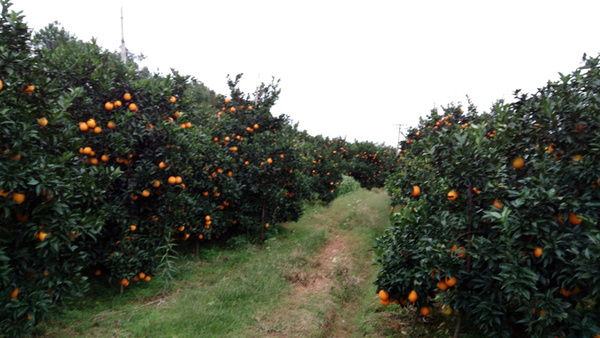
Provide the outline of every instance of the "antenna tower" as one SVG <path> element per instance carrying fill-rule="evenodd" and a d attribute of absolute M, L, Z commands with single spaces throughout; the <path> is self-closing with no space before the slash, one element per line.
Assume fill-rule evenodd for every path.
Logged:
<path fill-rule="evenodd" d="M 401 136 L 405 136 L 403 132 L 402 133 L 402 128 L 409 126 L 406 124 L 394 124 L 394 126 L 398 126 L 398 137 L 397 150 L 399 150 L 400 146 Z"/>
<path fill-rule="evenodd" d="M 124 63 L 126 63 L 127 59 L 125 43 L 124 38 L 123 19 L 123 9 L 121 6 L 121 31 L 122 35 L 121 44 L 121 54 L 120 52 L 121 61 Z"/>

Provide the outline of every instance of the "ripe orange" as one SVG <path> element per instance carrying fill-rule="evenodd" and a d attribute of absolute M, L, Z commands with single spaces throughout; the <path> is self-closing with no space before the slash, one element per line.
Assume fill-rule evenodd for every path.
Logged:
<path fill-rule="evenodd" d="M 48 122 L 47 118 L 45 117 L 43 117 L 38 120 L 38 124 L 43 127 L 47 126 Z"/>
<path fill-rule="evenodd" d="M 192 126 L 191 122 L 188 122 L 185 124 L 186 128 L 191 128 Z"/>
<path fill-rule="evenodd" d="M 104 106 L 106 110 L 110 110 L 109 111 L 113 109 L 114 108 L 114 104 L 110 102 L 106 102 Z"/>
<path fill-rule="evenodd" d="M 176 182 L 178 184 L 182 183 L 182 178 L 180 176 L 177 176 L 176 178 L 175 176 Z"/>
<path fill-rule="evenodd" d="M 408 300 L 413 303 L 417 301 L 418 296 L 415 290 L 413 290 L 409 293 Z"/>
<path fill-rule="evenodd" d="M 583 156 L 581 155 L 575 155 L 573 158 L 573 165 L 577 165 L 581 163 L 582 161 L 583 163 Z"/>
<path fill-rule="evenodd" d="M 0 79 L 0 91 L 3 87 L 3 83 Z"/>
<path fill-rule="evenodd" d="M 124 100 L 126 101 L 130 101 L 132 97 L 130 93 L 125 93 L 123 97 Z"/>
<path fill-rule="evenodd" d="M 95 128 L 96 126 L 97 125 L 95 120 L 94 119 L 90 119 L 85 123 L 87 124 L 89 128 Z"/>
<path fill-rule="evenodd" d="M 421 191 L 419 187 L 419 186 L 414 185 L 416 186 L 413 186 L 413 189 L 411 193 L 413 197 L 414 195 L 415 197 L 419 195 Z"/>
<path fill-rule="evenodd" d="M 450 306 L 451 305 L 443 304 L 442 305 L 442 313 L 446 315 L 451 315 L 453 310 L 452 309 Z"/>
<path fill-rule="evenodd" d="M 135 225 L 131 225 L 130 227 L 130 231 L 135 231 L 137 228 L 137 226 Z"/>
<path fill-rule="evenodd" d="M 174 176 L 170 176 L 168 179 L 168 183 L 171 184 L 175 184 L 177 180 L 176 179 Z"/>
<path fill-rule="evenodd" d="M 430 314 L 430 309 L 431 308 L 427 307 L 424 306 L 420 308 L 420 313 L 424 316 L 426 316 Z"/>
<path fill-rule="evenodd" d="M 447 194 L 448 200 L 453 201 L 458 197 L 458 193 L 454 190 L 452 190 Z"/>
<path fill-rule="evenodd" d="M 521 169 L 524 165 L 524 159 L 520 157 L 516 157 L 513 161 L 513 167 L 516 169 Z"/>
<path fill-rule="evenodd" d="M 98 134 L 102 132 L 102 128 L 100 126 L 96 126 L 93 131 L 94 131 L 94 133 Z"/>
<path fill-rule="evenodd" d="M 230 103 L 231 100 L 229 98 L 225 98 L 224 102 L 227 104 Z"/>
<path fill-rule="evenodd" d="M 380 290 L 378 295 L 381 300 L 389 300 L 389 295 L 387 291 L 383 290 L 384 289 Z"/>
<path fill-rule="evenodd" d="M 177 98 L 173 96 L 171 96 L 169 100 L 171 103 L 175 103 L 177 100 Z"/>
<path fill-rule="evenodd" d="M 450 278 L 446 277 L 445 278 L 445 284 L 449 287 L 453 287 L 456 283 L 456 277 L 452 276 Z"/>
<path fill-rule="evenodd" d="M 23 94 L 24 93 L 31 95 L 33 92 L 34 89 L 35 91 L 35 86 L 31 85 L 29 85 L 23 90 Z"/>
<path fill-rule="evenodd" d="M 502 209 L 503 207 L 503 206 L 497 198 L 496 200 L 494 200 L 493 206 L 498 207 L 496 208 Z"/>
<path fill-rule="evenodd" d="M 383 300 L 385 299 L 380 299 L 381 304 L 384 306 L 388 306 L 390 302 L 390 300 L 389 299 Z"/>
<path fill-rule="evenodd" d="M 160 181 L 156 180 L 153 185 L 155 185 L 153 186 L 157 188 L 160 187 L 161 184 Z"/>
<path fill-rule="evenodd" d="M 259 125 L 258 124 L 254 124 L 253 128 L 256 130 L 257 129 L 259 129 Z"/>
<path fill-rule="evenodd" d="M 535 247 L 537 248 L 534 251 L 534 255 L 537 259 L 538 258 L 542 255 L 543 251 L 543 248 L 539 247 Z"/>
<path fill-rule="evenodd" d="M 444 281 L 440 281 L 437 283 L 437 287 L 442 291 L 445 291 L 448 287 L 448 286 Z"/>
<path fill-rule="evenodd" d="M 167 164 L 166 166 L 165 162 L 161 161 L 159 164 L 159 168 L 163 169 L 166 168 Z"/>
<path fill-rule="evenodd" d="M 87 131 L 89 127 L 88 126 L 85 122 L 80 122 L 79 125 L 79 129 L 82 131 Z"/>
<path fill-rule="evenodd" d="M 145 189 L 145 190 L 142 191 L 142 195 L 143 197 L 147 197 L 150 196 L 150 192 L 149 191 Z"/>
<path fill-rule="evenodd" d="M 125 287 L 129 285 L 129 282 L 127 278 L 123 278 L 120 283 L 121 285 Z"/>
<path fill-rule="evenodd" d="M 101 274 L 101 270 L 99 269 L 98 268 L 95 272 L 96 277 L 97 276 L 100 276 Z"/>
<path fill-rule="evenodd" d="M 252 110 L 254 108 L 252 106 L 248 106 L 247 108 L 248 110 Z"/>
<path fill-rule="evenodd" d="M 18 298 L 17 297 L 19 292 L 19 288 L 16 288 L 11 292 L 10 297 L 12 299 Z"/>
<path fill-rule="evenodd" d="M 583 220 L 573 213 L 570 213 L 568 219 L 571 224 L 575 225 L 579 225 L 582 221 Z"/>
<path fill-rule="evenodd" d="M 273 162 L 274 161 L 270 158 L 268 158 L 267 161 L 267 163 L 272 164 Z"/>
<path fill-rule="evenodd" d="M 116 100 L 114 103 L 114 107 L 118 107 L 122 106 L 122 102 L 120 100 Z"/>
<path fill-rule="evenodd" d="M 21 193 L 13 193 L 12 199 L 19 204 L 23 203 L 26 197 L 25 194 Z"/>
<path fill-rule="evenodd" d="M 107 124 L 108 128 L 111 129 L 115 129 L 116 126 L 115 125 L 113 121 L 109 121 Z"/>
<path fill-rule="evenodd" d="M 48 234 L 44 232 L 40 232 L 39 237 L 40 241 L 44 241 L 46 237 Z"/>
<path fill-rule="evenodd" d="M 145 282 L 150 282 L 151 278 L 151 276 L 147 275 L 144 279 Z"/>
<path fill-rule="evenodd" d="M 97 165 L 99 162 L 97 158 L 92 158 L 91 157 L 90 162 L 92 165 Z"/>
<path fill-rule="evenodd" d="M 142 279 L 143 279 L 147 276 L 146 275 L 144 272 L 140 272 L 139 274 L 139 278 Z"/>
<path fill-rule="evenodd" d="M 130 103 L 128 107 L 130 111 L 137 111 L 138 109 L 136 104 L 134 103 Z"/>

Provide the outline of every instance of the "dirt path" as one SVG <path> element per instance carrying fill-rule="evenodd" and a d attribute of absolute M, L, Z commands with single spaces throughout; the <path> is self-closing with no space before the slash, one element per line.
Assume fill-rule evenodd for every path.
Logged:
<path fill-rule="evenodd" d="M 310 258 L 305 267 L 288 267 L 285 277 L 293 285 L 288 297 L 283 301 L 285 310 L 267 318 L 256 318 L 266 330 L 265 337 L 284 337 L 291 336 L 295 337 L 330 336 L 340 317 L 337 310 L 337 302 L 334 294 L 338 283 L 337 276 L 341 272 L 350 270 L 347 266 L 351 261 L 348 254 L 350 246 L 346 235 L 339 234 L 332 234 L 331 238 L 324 246 L 318 255 Z"/>
<path fill-rule="evenodd" d="M 257 316 L 256 320 L 262 329 L 260 336 L 273 337 L 352 337 L 358 330 L 357 325 L 362 325 L 356 319 L 362 309 L 362 300 L 371 295 L 373 273 L 371 243 L 365 234 L 371 234 L 369 227 L 387 221 L 381 219 L 387 216 L 379 210 L 373 210 L 380 205 L 373 205 L 373 201 L 363 201 L 359 199 L 345 204 L 339 213 L 328 210 L 312 216 L 319 228 L 326 232 L 327 241 L 316 255 L 305 256 L 300 247 L 296 252 L 298 264 L 284 266 L 284 277 L 291 285 L 291 292 L 281 302 L 281 310 L 273 313 Z"/>

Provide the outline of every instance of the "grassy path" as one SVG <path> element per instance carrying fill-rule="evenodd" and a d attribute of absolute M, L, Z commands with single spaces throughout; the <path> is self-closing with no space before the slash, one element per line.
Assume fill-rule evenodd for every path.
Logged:
<path fill-rule="evenodd" d="M 39 335 L 54 337 L 128 337 L 133 336 L 202 337 L 274 337 L 285 336 L 308 337 L 377 336 L 378 322 L 373 315 L 380 306 L 372 284 L 377 269 L 372 264 L 373 255 L 371 249 L 374 238 L 388 226 L 389 200 L 385 192 L 360 190 L 340 197 L 326 207 L 311 206 L 299 222 L 286 224 L 280 234 L 267 240 L 263 249 L 247 244 L 237 244 L 234 249 L 203 249 L 199 260 L 189 257 L 183 259 L 176 279 L 165 287 L 159 277 L 148 283 L 128 288 L 123 296 L 101 285 L 74 308 L 41 324 L 34 331 Z"/>

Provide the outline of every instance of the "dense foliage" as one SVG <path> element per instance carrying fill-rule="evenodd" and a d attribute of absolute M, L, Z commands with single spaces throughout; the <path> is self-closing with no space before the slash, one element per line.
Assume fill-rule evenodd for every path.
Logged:
<path fill-rule="evenodd" d="M 554 82 L 550 82 L 532 95 L 516 92 L 516 102 L 509 104 L 498 102 L 488 113 L 478 113 L 472 105 L 465 114 L 460 106 L 449 105 L 440 111 L 435 110 L 409 133 L 402 145 L 400 165 L 403 169 L 390 177 L 387 183 L 395 208 L 391 216 L 393 226 L 377 240 L 376 250 L 381 268 L 376 284 L 382 295 L 404 302 L 412 292 L 411 301 L 422 314 L 427 314 L 435 303 L 443 304 L 442 311 L 459 315 L 457 335 L 462 324 L 487 336 L 592 336 L 600 332 L 600 230 L 598 221 L 600 210 L 600 69 L 598 58 L 583 57 L 584 66 Z"/>

